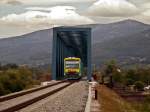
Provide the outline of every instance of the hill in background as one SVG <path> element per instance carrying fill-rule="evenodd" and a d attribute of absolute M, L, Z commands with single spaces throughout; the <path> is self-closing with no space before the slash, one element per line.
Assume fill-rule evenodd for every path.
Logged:
<path fill-rule="evenodd" d="M 115 23 L 106 24 L 84 25 L 80 27 L 91 27 L 92 29 L 92 57 L 93 63 L 100 65 L 111 59 L 117 59 L 121 65 L 129 65 L 139 63 L 145 64 L 149 64 L 150 62 L 150 25 L 147 25 L 136 21 L 130 20 L 125 20 L 127 21 L 123 21 Z M 32 33 L 20 36 L 10 38 L 2 39 L 0 41 L 0 62 L 4 64 L 6 63 L 27 64 L 31 66 L 33 66 L 46 65 L 51 63 L 52 49 L 52 29 L 47 29 L 45 30 L 37 31 Z"/>

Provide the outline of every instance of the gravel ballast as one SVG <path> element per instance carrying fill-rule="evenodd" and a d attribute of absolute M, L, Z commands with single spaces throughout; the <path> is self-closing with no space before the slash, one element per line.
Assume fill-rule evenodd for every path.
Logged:
<path fill-rule="evenodd" d="M 88 83 L 85 81 L 79 81 L 59 92 L 42 100 L 19 111 L 20 112 L 84 112 L 84 110 L 85 108 L 88 95 Z"/>

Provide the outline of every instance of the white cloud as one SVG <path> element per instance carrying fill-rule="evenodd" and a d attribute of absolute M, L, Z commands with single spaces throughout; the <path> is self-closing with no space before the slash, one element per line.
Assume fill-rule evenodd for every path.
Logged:
<path fill-rule="evenodd" d="M 132 19 L 139 21 L 143 23 L 148 24 L 150 25 L 150 9 L 148 9 L 142 12 L 142 13 L 131 18 Z"/>
<path fill-rule="evenodd" d="M 25 1 L 19 0 L 21 1 L 25 4 L 32 5 L 40 5 L 38 4 L 43 5 L 51 4 L 62 3 L 89 3 L 97 1 L 95 0 L 23 0 Z"/>
<path fill-rule="evenodd" d="M 0 3 L 1 4 L 7 4 L 14 5 L 18 5 L 22 4 L 22 2 L 18 0 L 1 0 Z"/>
<path fill-rule="evenodd" d="M 19 25 L 32 26 L 30 27 L 37 25 L 43 26 L 60 25 L 70 25 L 85 24 L 89 24 L 94 22 L 90 19 L 84 16 L 79 15 L 76 11 L 75 7 L 69 6 L 55 6 L 57 7 L 47 8 L 40 8 L 38 9 L 44 10 L 48 10 L 47 12 L 41 11 L 37 11 L 37 8 L 28 8 L 29 11 L 26 12 L 21 14 L 10 14 L 1 18 L 0 21 L 4 23 L 9 24 Z"/>
<path fill-rule="evenodd" d="M 133 4 L 125 0 L 100 0 L 96 2 L 88 9 L 88 14 L 92 15 L 93 16 L 97 16 L 112 17 L 117 16 L 119 17 L 124 16 L 124 17 L 128 16 L 132 16 L 138 14 L 140 12 L 138 8 Z"/>
<path fill-rule="evenodd" d="M 140 21 L 144 23 L 150 24 L 150 0 L 0 0 L 0 4 L 2 7 L 2 11 L 0 11 L 0 36 L 5 36 L 5 37 L 18 35 L 30 32 L 37 30 L 41 30 L 41 29 L 53 27 L 54 25 L 58 26 L 63 25 L 74 25 L 81 24 L 100 23 L 104 23 L 102 24 L 108 23 L 115 22 L 126 19 L 134 19 L 138 21 Z M 16 5 L 21 4 L 26 4 L 21 6 L 17 7 L 5 5 L 6 4 Z M 66 4 L 72 5 L 70 6 L 58 6 L 56 5 L 64 5 Z M 45 8 L 49 6 L 57 6 L 57 7 L 55 7 Z M 75 8 L 75 7 L 79 7 L 78 8 L 77 12 Z M 32 6 L 40 6 L 38 7 L 30 7 Z M 26 8 L 26 12 L 24 12 L 24 8 Z M 74 7 L 70 7 L 72 6 L 76 6 Z M 90 7 L 88 6 L 91 5 Z"/>
<path fill-rule="evenodd" d="M 150 8 L 150 1 L 149 3 L 145 3 L 141 4 L 141 7 L 144 9 L 149 10 Z"/>
<path fill-rule="evenodd" d="M 39 11 L 51 11 L 51 8 L 41 7 L 29 7 L 27 8 L 26 9 L 26 10 Z M 72 8 L 72 7 L 71 6 L 71 8 Z"/>
<path fill-rule="evenodd" d="M 11 3 L 22 3 L 28 5 L 45 5 L 52 4 L 67 3 L 91 3 L 96 1 L 98 0 L 0 0 L 0 3 L 6 3 L 4 4 Z"/>
<path fill-rule="evenodd" d="M 150 10 L 148 10 L 144 12 L 141 14 L 147 17 L 149 17 L 150 20 Z"/>
<path fill-rule="evenodd" d="M 149 0 L 128 0 L 129 2 L 140 5 L 144 3 L 146 3 L 150 2 Z"/>

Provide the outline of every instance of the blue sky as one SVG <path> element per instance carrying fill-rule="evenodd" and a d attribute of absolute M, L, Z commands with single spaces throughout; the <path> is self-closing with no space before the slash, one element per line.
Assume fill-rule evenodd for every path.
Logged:
<path fill-rule="evenodd" d="M 127 19 L 131 19 L 139 21 L 148 24 L 150 24 L 150 0 L 40 0 L 0 0 L 0 38 L 10 37 L 18 35 L 20 35 L 38 30 L 49 28 L 56 26 L 66 25 L 66 26 L 70 25 L 87 24 L 94 24 L 98 23 L 103 24 L 119 21 Z"/>

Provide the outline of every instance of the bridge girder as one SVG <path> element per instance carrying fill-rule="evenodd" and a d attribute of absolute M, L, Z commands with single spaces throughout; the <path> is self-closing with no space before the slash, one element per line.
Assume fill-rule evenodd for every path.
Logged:
<path fill-rule="evenodd" d="M 52 65 L 52 79 L 56 80 L 62 78 L 63 78 L 64 72 L 64 58 L 67 57 L 79 57 L 83 63 L 84 67 L 88 68 L 87 69 L 88 80 L 92 79 L 91 78 L 91 29 L 89 28 L 85 28 L 67 27 L 55 27 L 57 28 L 53 28 L 53 48 Z"/>

